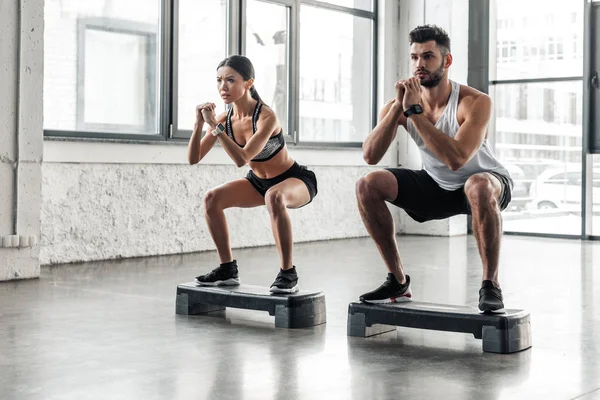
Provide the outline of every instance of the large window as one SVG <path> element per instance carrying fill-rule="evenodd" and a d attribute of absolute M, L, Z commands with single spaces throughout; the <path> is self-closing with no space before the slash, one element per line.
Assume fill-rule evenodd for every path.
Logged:
<path fill-rule="evenodd" d="M 216 111 L 217 115 L 225 110 L 223 103 L 216 101 L 219 97 L 216 80 L 216 72 L 218 63 L 226 57 L 228 52 L 227 3 L 223 0 L 179 0 L 177 34 L 178 40 L 177 53 L 177 107 L 178 115 L 177 124 L 178 130 L 192 131 L 195 121 L 195 109 L 197 105 L 206 102 L 213 102 L 218 105 Z"/>
<path fill-rule="evenodd" d="M 496 154 L 509 171 L 514 181 L 513 200 L 504 214 L 504 231 L 581 236 L 582 189 L 583 105 L 583 3 L 578 1 L 568 2 L 560 0 L 533 0 L 525 2 L 517 0 L 494 0 L 492 4 L 490 43 L 492 59 L 490 66 L 491 93 L 495 106 L 495 118 L 491 125 Z"/>
<path fill-rule="evenodd" d="M 368 78 L 373 74 L 372 41 L 373 23 L 371 19 L 331 10 L 326 10 L 302 5 L 300 17 L 300 112 L 301 122 L 309 122 L 300 126 L 300 136 L 302 141 L 325 142 L 362 142 L 371 129 L 372 123 L 372 94 L 373 80 Z M 337 28 L 324 30 L 313 28 L 317 26 L 334 26 Z"/>
<path fill-rule="evenodd" d="M 161 4 L 159 0 L 133 0 L 125 2 L 114 1 L 46 0 L 45 5 L 45 64 L 44 87 L 44 128 L 48 131 L 76 132 L 80 135 L 85 136 L 101 133 L 117 133 L 155 135 L 159 134 L 160 99 L 159 95 L 160 71 L 159 61 L 160 47 Z"/>
<path fill-rule="evenodd" d="M 375 80 L 374 59 L 377 4 L 372 0 L 127 0 L 46 0 L 45 7 L 44 129 L 47 136 L 89 137 L 152 140 L 186 140 L 191 133 L 195 120 L 195 107 L 204 101 L 217 103 L 217 114 L 226 110 L 216 88 L 216 70 L 219 62 L 230 54 L 246 54 L 255 66 L 255 87 L 265 103 L 275 110 L 288 141 L 294 144 L 360 145 L 374 124 Z"/>
<path fill-rule="evenodd" d="M 264 103 L 270 106 L 276 113 L 285 133 L 292 136 L 289 130 L 288 123 L 290 67 L 289 63 L 290 49 L 289 43 L 291 7 L 284 5 L 263 2 L 258 0 L 248 0 L 246 23 L 246 54 L 254 64 L 256 77 L 255 87 Z"/>

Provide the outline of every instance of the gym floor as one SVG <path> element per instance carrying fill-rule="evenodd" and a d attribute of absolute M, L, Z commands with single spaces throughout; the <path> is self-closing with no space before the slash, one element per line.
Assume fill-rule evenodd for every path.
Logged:
<path fill-rule="evenodd" d="M 393 332 L 365 339 L 346 336 L 347 304 L 382 283 L 387 273 L 372 242 L 367 238 L 311 243 L 295 244 L 295 260 L 302 290 L 323 290 L 326 296 L 328 323 L 310 329 L 290 330 L 274 328 L 273 319 L 266 312 L 228 309 L 224 317 L 175 315 L 175 286 L 217 266 L 215 252 L 46 267 L 38 280 L 0 283 L 0 400 L 135 399 L 244 399 L 485 399 L 600 399 L 600 242 L 504 236 L 500 274 L 507 309 L 527 309 L 531 314 L 533 348 L 519 353 L 502 355 L 481 352 L 481 341 L 467 334 L 400 328 Z M 473 236 L 451 238 L 400 236 L 398 240 L 406 271 L 411 276 L 414 301 L 468 305 L 476 308 L 482 267 Z M 242 283 L 269 286 L 277 274 L 278 260 L 274 246 L 233 251 L 239 264 Z"/>

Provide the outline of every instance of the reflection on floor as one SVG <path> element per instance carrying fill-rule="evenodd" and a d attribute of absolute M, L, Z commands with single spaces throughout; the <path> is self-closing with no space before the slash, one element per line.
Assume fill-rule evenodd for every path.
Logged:
<path fill-rule="evenodd" d="M 502 247 L 501 278 L 507 307 L 529 309 L 532 319 L 533 349 L 511 355 L 481 353 L 481 342 L 465 334 L 406 329 L 367 339 L 346 337 L 347 304 L 380 284 L 386 277 L 377 251 L 368 238 L 298 244 L 294 253 L 302 288 L 324 290 L 327 301 L 327 324 L 315 328 L 296 330 L 276 329 L 267 313 L 244 310 L 228 310 L 224 318 L 175 315 L 175 285 L 191 280 L 196 274 L 214 268 L 217 256 L 213 252 L 185 255 L 71 265 L 43 269 L 41 280 L 0 283 L 0 400 L 55 399 L 383 399 L 600 399 L 600 243 L 506 236 Z M 405 266 L 412 279 L 414 299 L 439 303 L 476 305 L 481 266 L 473 237 L 440 238 L 420 237 L 397 237 Z M 235 250 L 244 284 L 269 285 L 278 269 L 275 247 Z"/>

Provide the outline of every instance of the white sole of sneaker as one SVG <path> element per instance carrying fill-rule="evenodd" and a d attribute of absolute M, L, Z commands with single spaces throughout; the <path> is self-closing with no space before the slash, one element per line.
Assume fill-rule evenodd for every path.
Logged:
<path fill-rule="evenodd" d="M 491 310 L 487 310 L 483 311 L 479 310 L 479 313 L 482 314 L 501 314 L 506 313 L 505 309 L 501 308 L 503 309 Z"/>
<path fill-rule="evenodd" d="M 294 293 L 298 291 L 298 286 L 295 286 L 295 287 L 288 289 L 283 289 L 275 287 L 271 287 L 270 290 L 271 293 Z"/>
<path fill-rule="evenodd" d="M 399 303 L 412 302 L 412 297 L 402 296 L 400 297 L 383 299 L 381 300 L 361 300 L 364 302 L 374 304 L 388 304 Z"/>
<path fill-rule="evenodd" d="M 196 279 L 195 278 L 195 283 L 204 286 L 236 286 L 240 285 L 240 281 L 239 278 L 232 278 L 225 280 L 221 281 L 209 282 L 201 282 Z"/>

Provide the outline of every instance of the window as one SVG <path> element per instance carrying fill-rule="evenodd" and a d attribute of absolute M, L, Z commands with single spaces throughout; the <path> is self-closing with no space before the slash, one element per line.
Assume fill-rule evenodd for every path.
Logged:
<path fill-rule="evenodd" d="M 194 129 L 196 105 L 206 102 L 215 102 L 217 115 L 227 110 L 217 91 L 216 72 L 219 62 L 229 55 L 244 54 L 252 61 L 255 71 L 255 87 L 264 102 L 275 111 L 289 143 L 354 146 L 358 148 L 375 123 L 376 79 L 375 56 L 376 2 L 372 0 L 338 0 L 324 1 L 302 0 L 45 0 L 44 63 L 44 135 L 139 140 L 186 140 Z"/>
<path fill-rule="evenodd" d="M 228 48 L 227 13 L 226 1 L 220 0 L 179 0 L 179 6 L 178 13 L 179 17 L 178 32 L 178 51 L 176 75 L 177 79 L 177 110 L 178 114 L 177 127 L 180 131 L 192 131 L 195 121 L 195 109 L 197 105 L 206 102 L 214 102 L 217 106 L 216 111 L 217 115 L 225 110 L 224 103 L 220 100 L 216 82 L 216 72 L 218 63 L 226 57 Z"/>
<path fill-rule="evenodd" d="M 509 232 L 581 235 L 581 181 L 582 143 L 582 139 L 583 59 L 577 48 L 583 41 L 583 26 L 571 22 L 583 20 L 583 7 L 581 3 L 558 0 L 531 0 L 526 3 L 516 0 L 492 0 L 492 19 L 507 20 L 512 29 L 489 32 L 495 44 L 506 56 L 490 66 L 490 77 L 495 108 L 494 121 L 490 126 L 496 155 L 512 174 L 515 184 L 512 202 L 504 212 L 504 229 Z M 523 38 L 516 41 L 517 46 L 524 47 L 514 58 L 511 51 L 515 38 Z M 519 176 L 512 171 L 523 171 Z M 537 28 L 531 29 L 534 23 Z"/>
<path fill-rule="evenodd" d="M 247 5 L 246 36 L 246 54 L 254 65 L 256 76 L 255 86 L 262 100 L 274 110 L 279 119 L 285 133 L 289 134 L 288 121 L 290 68 L 289 63 L 289 34 L 290 8 L 286 6 L 254 0 L 248 0 Z"/>
<path fill-rule="evenodd" d="M 109 134 L 158 135 L 161 102 L 159 89 L 160 79 L 160 2 L 151 0 L 134 0 L 126 2 L 62 0 L 47 0 L 45 7 L 44 129 L 49 131 L 78 132 L 87 137 L 95 132 L 104 132 Z"/>
<path fill-rule="evenodd" d="M 300 76 L 303 82 L 310 86 L 310 90 L 301 88 L 312 94 L 300 100 L 299 110 L 301 118 L 313 118 L 322 121 L 346 120 L 350 123 L 339 125 L 343 131 L 337 132 L 332 129 L 319 128 L 318 132 L 308 132 L 308 126 L 300 126 L 300 142 L 309 137 L 314 142 L 362 142 L 371 129 L 372 121 L 373 84 L 370 78 L 373 74 L 373 20 L 351 14 L 306 5 L 302 5 L 300 13 Z M 325 100 L 326 86 L 339 87 L 335 101 Z M 335 26 L 335 29 L 314 29 L 315 26 Z"/>
<path fill-rule="evenodd" d="M 158 119 L 156 103 L 157 99 L 156 54 L 156 34 L 151 31 L 152 26 L 145 29 L 131 30 L 131 25 L 122 25 L 109 20 L 99 19 L 80 19 L 78 42 L 80 60 L 78 64 L 77 96 L 76 111 L 77 119 L 76 130 L 106 132 L 156 133 Z"/>
<path fill-rule="evenodd" d="M 494 80 L 525 79 L 543 76 L 554 77 L 583 75 L 583 50 L 574 54 L 565 54 L 565 41 L 570 37 L 568 47 L 583 45 L 583 24 L 574 24 L 570 22 L 574 19 L 579 21 L 583 20 L 583 3 L 576 1 L 552 0 L 529 0 L 525 2 L 518 0 L 493 0 L 491 4 L 497 21 L 505 21 L 513 27 L 509 29 L 499 29 L 490 37 L 495 37 L 495 43 L 490 45 L 500 50 L 501 56 L 496 67 L 495 74 L 490 77 Z M 523 50 L 523 55 L 515 54 L 513 50 L 517 45 L 529 47 L 527 51 Z M 524 56 L 528 62 L 524 62 Z"/>

